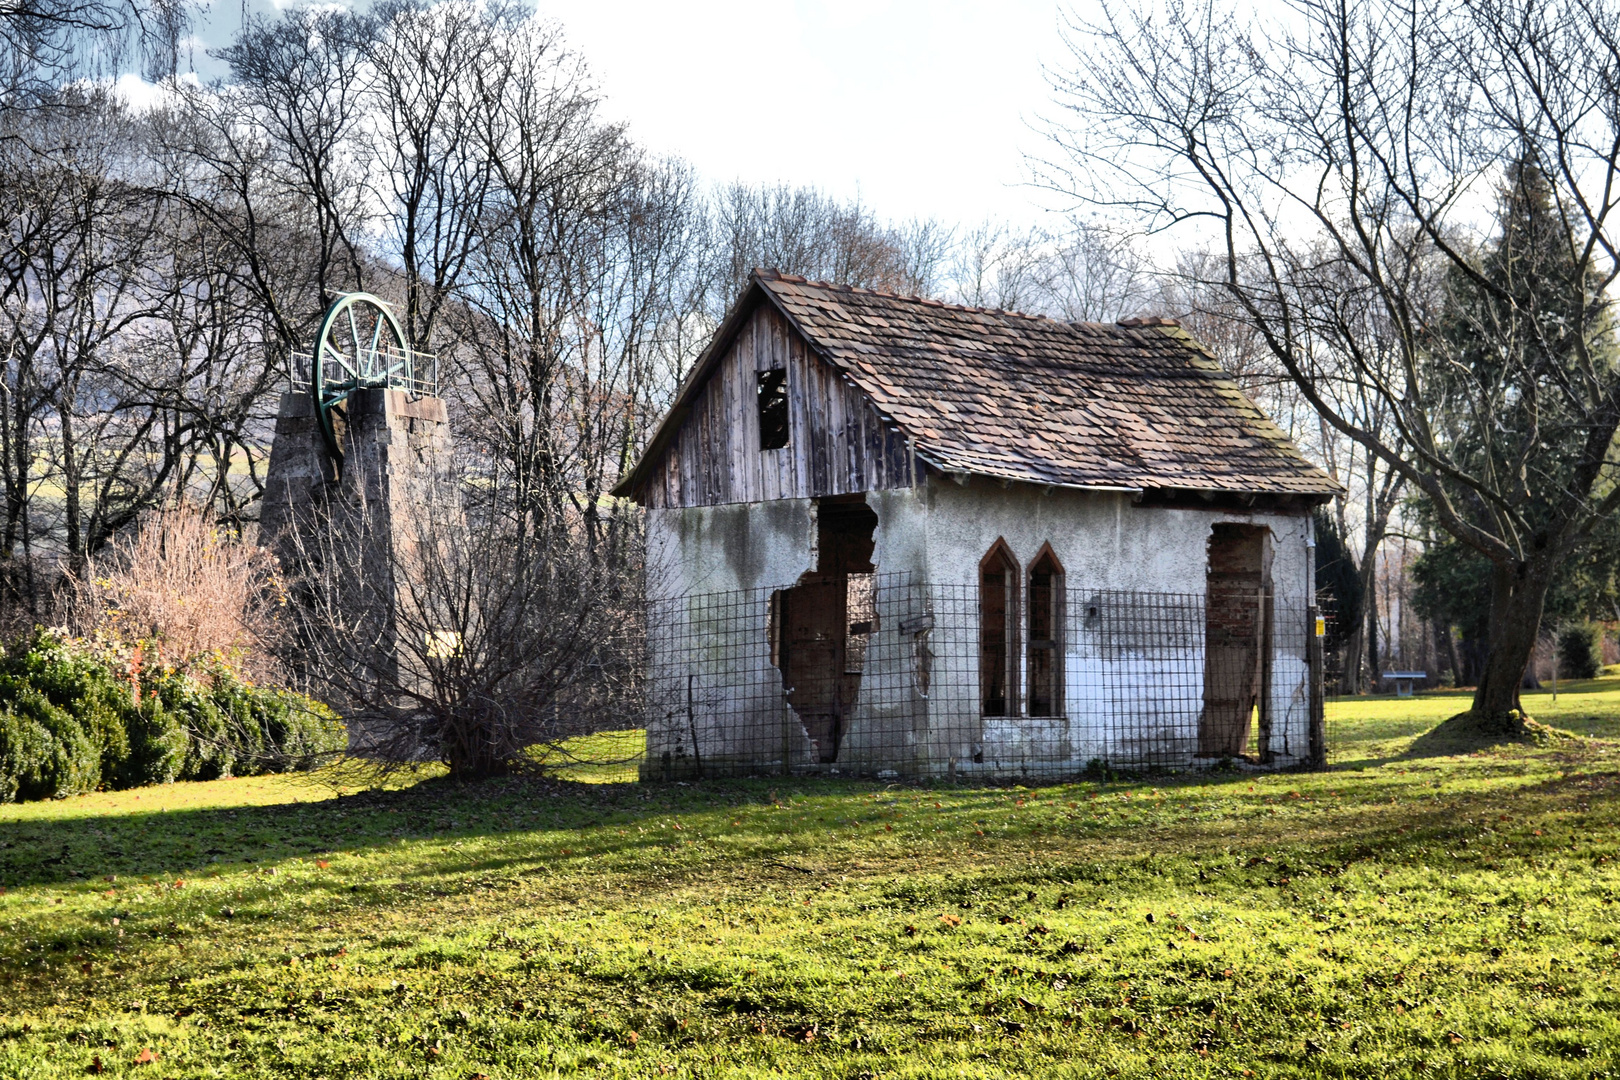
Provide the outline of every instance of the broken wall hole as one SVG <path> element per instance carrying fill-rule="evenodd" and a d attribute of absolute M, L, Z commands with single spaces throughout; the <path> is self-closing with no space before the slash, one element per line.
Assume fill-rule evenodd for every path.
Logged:
<path fill-rule="evenodd" d="M 1314 612 L 1302 599 L 1259 596 L 1268 630 L 1252 654 L 1207 649 L 1212 593 L 1159 593 L 1096 589 L 1052 579 L 1047 612 L 1032 614 L 1027 603 L 1007 625 L 1048 631 L 1048 649 L 1019 648 L 1006 678 L 1030 681 L 1031 656 L 1049 656 L 1056 676 L 1051 706 L 1015 699 L 1001 715 L 984 708 L 983 583 L 930 583 L 904 573 L 873 572 L 868 599 L 851 600 L 851 574 L 839 592 L 818 573 L 789 589 L 694 595 L 661 602 L 649 621 L 647 740 L 649 759 L 658 764 L 667 750 L 678 774 L 703 775 L 818 772 L 945 778 L 954 767 L 958 778 L 1079 777 L 1093 759 L 1115 770 L 1194 769 L 1228 761 L 1242 768 L 1303 766 L 1312 752 L 1309 638 Z M 840 660 L 828 652 L 794 660 L 815 619 L 793 613 L 794 599 L 806 597 L 838 616 L 818 623 L 826 635 L 849 634 L 856 604 L 868 605 L 872 616 L 858 675 L 851 673 L 848 643 Z M 1244 684 L 1262 664 L 1266 675 L 1241 724 L 1228 724 L 1218 757 L 1207 752 L 1211 705 L 1206 687 Z M 814 699 L 796 682 L 820 672 L 821 696 Z M 1225 602 L 1218 589 L 1212 598 L 1218 624 Z"/>
<path fill-rule="evenodd" d="M 785 699 L 802 726 L 818 763 L 836 762 L 847 722 L 857 706 L 870 641 L 878 623 L 873 557 L 878 518 L 860 495 L 816 499 L 816 570 L 802 576 L 798 585 L 772 593 L 769 635 L 773 664 L 781 674 Z"/>

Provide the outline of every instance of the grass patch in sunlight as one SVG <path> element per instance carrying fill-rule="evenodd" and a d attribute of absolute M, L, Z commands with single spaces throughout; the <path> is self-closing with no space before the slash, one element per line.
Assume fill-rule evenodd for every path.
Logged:
<path fill-rule="evenodd" d="M 549 776 L 585 783 L 632 783 L 638 780 L 641 755 L 645 752 L 646 738 L 645 729 L 637 728 L 594 733 L 565 740 L 556 746 L 535 750 L 535 759 Z"/>
<path fill-rule="evenodd" d="M 1472 691 L 1441 690 L 1401 698 L 1394 695 L 1370 695 L 1332 699 L 1327 702 L 1328 738 L 1333 761 L 1343 763 L 1396 758 L 1411 751 L 1416 740 L 1467 708 L 1472 700 Z M 1549 689 L 1523 692 L 1524 713 L 1542 724 L 1584 736 L 1615 734 L 1620 717 L 1620 678 L 1608 677 L 1560 685 L 1556 703 Z"/>

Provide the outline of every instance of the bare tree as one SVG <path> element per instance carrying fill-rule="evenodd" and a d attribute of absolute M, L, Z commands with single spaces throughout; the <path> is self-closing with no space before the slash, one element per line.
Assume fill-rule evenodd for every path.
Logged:
<path fill-rule="evenodd" d="M 545 545 L 504 500 L 480 500 L 480 512 L 469 521 L 452 509 L 460 493 L 446 489 L 424 490 L 402 513 L 380 514 L 364 503 L 364 485 L 355 485 L 307 508 L 290 537 L 296 567 L 289 609 L 300 645 L 296 660 L 314 692 L 340 709 L 349 726 L 352 747 L 385 769 L 425 760 L 442 761 L 456 777 L 481 777 L 535 768 L 534 749 L 594 730 L 634 709 L 641 668 L 633 659 L 642 613 L 621 601 L 614 574 L 578 549 L 569 552 Z"/>
<path fill-rule="evenodd" d="M 314 239 L 314 280 L 321 297 L 364 286 L 371 261 L 364 241 L 370 206 L 365 182 L 362 137 L 368 114 L 368 53 L 378 31 L 375 17 L 334 8 L 307 8 L 292 11 L 273 21 L 250 20 L 234 44 L 220 54 L 231 66 L 233 82 L 228 92 L 212 104 L 212 131 L 227 151 L 222 163 L 238 191 L 249 196 L 261 193 L 274 199 L 280 226 L 294 228 Z M 241 175 L 250 160 L 253 175 Z M 249 151 L 244 155 L 228 152 L 237 148 Z"/>
<path fill-rule="evenodd" d="M 1077 216 L 1056 229 L 1032 227 L 1020 229 L 989 221 L 956 239 L 949 265 L 950 295 L 965 305 L 1042 314 L 1072 322 L 1104 322 L 1126 318 L 1155 303 L 1159 277 L 1137 250 L 1132 237 Z"/>
<path fill-rule="evenodd" d="M 1287 369 L 1278 361 L 1262 334 L 1222 279 L 1223 256 L 1205 250 L 1182 252 L 1174 270 L 1163 275 L 1158 309 L 1178 316 L 1185 327 L 1210 349 L 1243 390 L 1303 446 L 1313 452 L 1345 490 L 1332 506 L 1338 533 L 1351 545 L 1364 603 L 1363 618 L 1344 640 L 1341 690 L 1354 693 L 1367 688 L 1366 676 L 1378 672 L 1377 598 L 1374 589 L 1378 552 L 1394 526 L 1406 491 L 1404 475 L 1326 422 L 1304 397 Z M 1320 382 L 1316 389 L 1342 412 L 1385 441 L 1398 442 L 1386 403 L 1357 382 Z M 1341 318 L 1353 323 L 1367 351 L 1389 350 L 1396 338 L 1375 306 L 1354 303 L 1355 290 L 1346 283 Z"/>
<path fill-rule="evenodd" d="M 34 114 L 29 126 L 53 144 L 50 155 L 36 155 L 21 142 L 12 144 L 18 230 L 8 252 L 10 286 L 3 310 L 8 351 L 16 369 L 7 381 L 17 403 L 32 400 L 31 414 L 14 417 L 6 432 L 14 468 L 6 475 L 15 514 L 40 465 L 61 485 L 62 496 L 56 512 L 65 554 L 75 569 L 81 569 L 86 554 L 127 518 L 128 506 L 173 468 L 174 457 L 131 461 L 132 452 L 165 417 L 131 405 L 120 368 L 129 329 L 152 314 L 156 282 L 147 271 L 163 203 L 131 178 L 127 167 L 132 125 L 114 101 L 95 95 L 68 110 Z"/>
<path fill-rule="evenodd" d="M 60 103 L 60 87 L 74 77 L 95 77 L 110 74 L 157 28 L 151 7 L 141 0 L 0 0 L 0 107 L 11 109 L 49 107 Z"/>
<path fill-rule="evenodd" d="M 541 541 L 610 551 L 637 531 L 618 508 L 604 520 L 604 495 L 634 454 L 693 346 L 692 310 L 703 298 L 695 256 L 701 248 L 704 221 L 690 171 L 680 164 L 651 159 L 628 141 L 620 127 L 602 122 L 588 74 L 551 25 L 529 20 L 498 34 L 479 69 L 483 147 L 491 177 L 477 250 L 459 287 L 453 393 L 464 399 L 468 435 L 494 488 L 511 493 L 513 509 Z"/>
<path fill-rule="evenodd" d="M 1444 529 L 1492 561 L 1491 650 L 1472 705 L 1477 717 L 1510 727 L 1553 570 L 1620 502 L 1608 451 L 1620 420 L 1620 371 L 1606 359 L 1608 290 L 1620 269 L 1611 219 L 1620 172 L 1620 39 L 1614 10 L 1580 1 L 1472 0 L 1459 5 L 1350 4 L 1347 0 L 1295 0 L 1284 18 L 1259 24 L 1216 5 L 1106 10 L 1099 26 L 1072 24 L 1073 69 L 1053 77 L 1061 117 L 1051 123 L 1054 159 L 1036 167 L 1042 181 L 1086 201 L 1137 214 L 1153 229 L 1190 226 L 1217 240 L 1225 258 L 1219 280 L 1309 403 L 1329 425 L 1423 494 Z M 1557 274 L 1497 274 L 1488 234 L 1503 234 L 1514 197 L 1515 161 L 1545 181 L 1546 223 L 1565 264 Z M 1446 330 L 1460 288 L 1485 296 L 1499 319 L 1474 325 L 1468 348 Z M 1385 431 L 1346 403 L 1376 401 Z M 1378 312 L 1380 335 L 1368 339 L 1362 311 Z M 1547 318 L 1551 293 L 1562 318 Z"/>
<path fill-rule="evenodd" d="M 441 316 L 478 247 L 492 171 L 484 130 L 488 103 L 482 69 L 503 35 L 522 34 L 522 12 L 449 4 L 427 5 L 414 0 L 388 0 L 374 9 L 375 31 L 365 48 L 369 69 L 360 77 L 370 90 L 369 111 L 372 118 L 362 133 L 367 175 L 383 224 L 382 246 L 388 255 L 398 260 L 403 277 L 403 326 L 412 348 L 433 349 Z"/>
<path fill-rule="evenodd" d="M 259 680 L 276 680 L 281 674 L 273 658 L 281 651 L 283 623 L 279 616 L 284 589 L 270 552 L 241 542 L 239 535 L 220 529 L 200 507 L 183 502 L 146 515 L 139 526 L 102 553 L 86 573 L 72 580 L 71 619 L 78 632 L 116 650 L 152 649 L 148 659 L 156 665 L 184 670 L 199 664 L 221 663 Z"/>
<path fill-rule="evenodd" d="M 811 278 L 902 294 L 929 294 L 936 288 L 950 236 L 935 222 L 916 220 L 898 225 L 880 221 L 859 201 L 842 202 L 813 188 L 734 183 L 720 190 L 715 197 L 715 256 L 711 307 L 717 318 L 739 296 L 753 268 L 766 267 Z"/>
<path fill-rule="evenodd" d="M 954 246 L 950 269 L 952 299 L 968 306 L 1018 311 L 1035 314 L 1043 313 L 1049 298 L 1045 287 L 1047 269 L 1046 235 L 1038 229 L 1017 230 L 1001 223 L 987 222 L 962 234 Z"/>

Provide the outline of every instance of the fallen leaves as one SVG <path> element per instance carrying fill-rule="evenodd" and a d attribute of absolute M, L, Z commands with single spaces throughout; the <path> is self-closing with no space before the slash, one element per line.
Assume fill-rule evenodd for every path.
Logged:
<path fill-rule="evenodd" d="M 150 1064 L 159 1060 L 159 1056 L 148 1047 L 141 1050 L 134 1060 L 135 1064 L 139 1065 Z"/>

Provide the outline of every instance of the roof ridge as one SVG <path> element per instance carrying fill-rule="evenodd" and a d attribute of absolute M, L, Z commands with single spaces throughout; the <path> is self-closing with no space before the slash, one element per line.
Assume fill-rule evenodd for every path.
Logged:
<path fill-rule="evenodd" d="M 793 284 L 802 284 L 835 292 L 840 292 L 913 302 L 926 306 L 956 311 L 1004 316 L 1034 321 L 1052 322 L 1062 325 L 1061 321 L 1046 315 L 1032 314 L 1010 309 L 982 307 L 953 303 L 935 298 L 909 294 L 903 294 L 842 283 L 835 283 L 783 272 L 774 268 L 754 268 L 754 276 L 762 280 L 773 280 Z M 1166 320 L 1166 324 L 1174 324 L 1174 320 Z"/>

